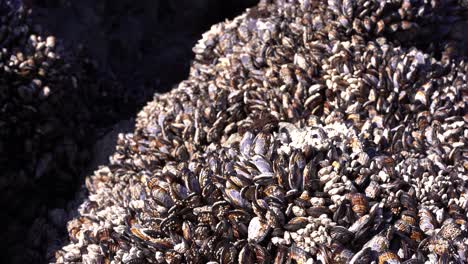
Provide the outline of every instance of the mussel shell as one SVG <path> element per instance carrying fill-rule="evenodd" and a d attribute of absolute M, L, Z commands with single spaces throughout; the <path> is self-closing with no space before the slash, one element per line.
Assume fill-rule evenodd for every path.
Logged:
<path fill-rule="evenodd" d="M 240 192 L 234 189 L 226 189 L 225 192 L 225 194 L 228 199 L 231 203 L 233 205 L 239 208 L 245 208 L 249 207 L 249 204 L 247 200 L 243 198 Z"/>
<path fill-rule="evenodd" d="M 240 142 L 239 148 L 241 153 L 245 156 L 248 157 L 250 156 L 250 152 L 253 144 L 254 136 L 251 132 L 247 131 L 242 138 L 242 139 Z"/>
<path fill-rule="evenodd" d="M 271 229 L 267 222 L 263 220 L 258 217 L 253 217 L 250 222 L 248 228 L 248 240 L 253 242 L 256 243 L 260 243 L 268 234 Z"/>
<path fill-rule="evenodd" d="M 165 206 L 163 207 L 169 208 L 173 206 L 174 204 L 174 202 L 168 192 L 162 188 L 158 186 L 154 186 L 152 190 L 151 191 L 152 196 L 156 202 L 160 205 Z"/>
<path fill-rule="evenodd" d="M 261 173 L 273 173 L 272 167 L 270 162 L 263 157 L 259 155 L 254 155 L 256 156 L 252 157 L 252 162 Z"/>
<path fill-rule="evenodd" d="M 331 228 L 330 229 L 330 235 L 333 240 L 342 244 L 345 244 L 352 240 L 354 237 L 354 233 L 353 233 L 346 228 L 342 226 L 335 226 Z"/>
<path fill-rule="evenodd" d="M 309 222 L 307 217 L 295 217 L 289 221 L 283 228 L 289 231 L 297 231 L 297 230 L 305 227 Z"/>
<path fill-rule="evenodd" d="M 312 217 L 317 218 L 324 214 L 327 215 L 331 215 L 332 211 L 326 206 L 313 206 L 306 209 L 307 215 L 312 216 Z"/>
<path fill-rule="evenodd" d="M 308 253 L 303 249 L 293 245 L 289 249 L 289 258 L 293 260 L 298 264 L 306 264 L 307 260 L 311 257 L 309 253 Z"/>

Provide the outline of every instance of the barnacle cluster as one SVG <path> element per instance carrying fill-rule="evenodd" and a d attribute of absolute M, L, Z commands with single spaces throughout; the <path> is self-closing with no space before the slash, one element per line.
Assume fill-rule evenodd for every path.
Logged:
<path fill-rule="evenodd" d="M 467 261 L 468 163 L 466 150 L 467 130 L 467 78 L 466 49 L 459 31 L 467 15 L 464 1 L 356 0 L 277 0 L 265 1 L 232 20 L 212 26 L 194 48 L 195 56 L 188 79 L 169 93 L 159 94 L 139 113 L 134 133 L 120 135 L 110 165 L 101 167 L 85 183 L 90 195 L 79 208 L 79 216 L 68 223 L 70 243 L 54 254 L 58 263 L 369 263 L 463 263 Z"/>

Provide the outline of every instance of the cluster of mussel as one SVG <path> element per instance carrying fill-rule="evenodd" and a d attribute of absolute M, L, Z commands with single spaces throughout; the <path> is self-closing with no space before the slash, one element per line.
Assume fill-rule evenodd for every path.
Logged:
<path fill-rule="evenodd" d="M 126 95 L 109 81 L 97 76 L 98 71 L 92 61 L 80 53 L 65 49 L 61 41 L 52 36 L 43 35 L 39 25 L 35 25 L 31 20 L 29 11 L 23 6 L 22 1 L 0 1 L 0 191 L 0 205 L 2 209 L 2 243 L 5 253 L 0 259 L 8 255 L 13 255 L 20 259 L 26 257 L 38 262 L 44 254 L 48 242 L 56 238 L 57 230 L 64 228 L 64 220 L 56 222 L 49 220 L 53 208 L 63 208 L 56 211 L 63 215 L 66 202 L 71 199 L 89 156 L 89 149 L 96 136 L 97 129 L 112 124 L 125 106 Z"/>
<path fill-rule="evenodd" d="M 70 243 L 55 253 L 56 262 L 113 263 L 439 263 L 465 263 L 468 258 L 468 175 L 466 114 L 468 65 L 457 28 L 464 23 L 465 10 L 462 1 L 418 1 L 278 0 L 264 1 L 233 20 L 214 25 L 193 49 L 196 54 L 189 77 L 170 93 L 158 95 L 139 113 L 134 134 L 120 134 L 110 165 L 101 167 L 85 182 L 90 195 L 79 209 L 79 216 L 68 223 Z"/>

